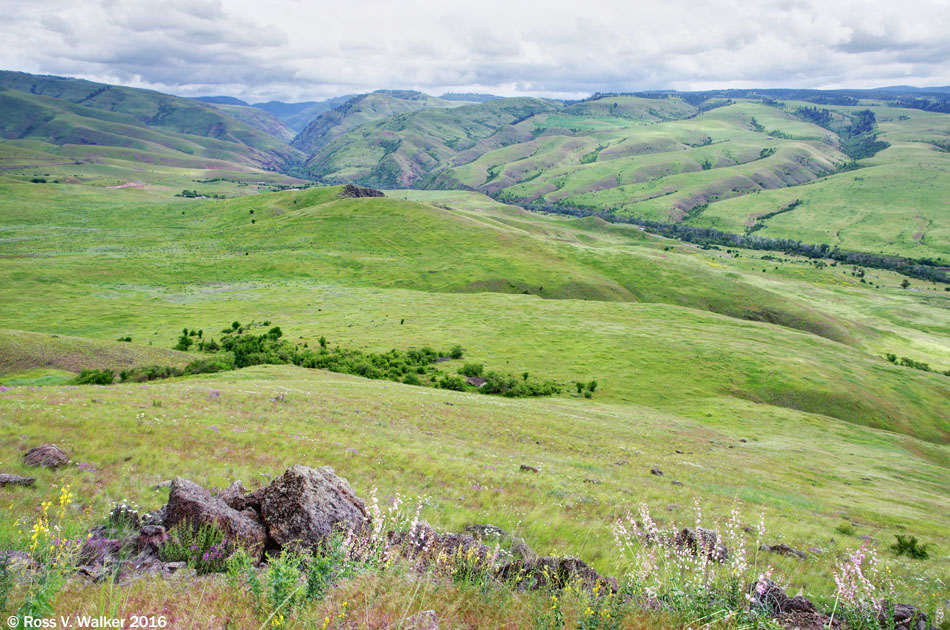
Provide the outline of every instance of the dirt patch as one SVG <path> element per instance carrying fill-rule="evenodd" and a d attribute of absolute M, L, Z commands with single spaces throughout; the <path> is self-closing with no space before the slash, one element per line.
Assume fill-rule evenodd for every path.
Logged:
<path fill-rule="evenodd" d="M 111 186 L 105 187 L 108 189 L 115 189 L 138 188 L 144 188 L 146 183 L 139 181 L 130 181 L 122 184 Z"/>

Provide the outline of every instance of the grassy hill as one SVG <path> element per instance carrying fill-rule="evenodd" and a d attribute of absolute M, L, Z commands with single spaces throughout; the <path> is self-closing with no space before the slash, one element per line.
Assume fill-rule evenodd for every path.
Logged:
<path fill-rule="evenodd" d="M 316 153 L 335 138 L 355 129 L 361 125 L 400 114 L 433 108 L 438 109 L 454 108 L 466 104 L 462 102 L 444 100 L 411 90 L 380 90 L 367 94 L 357 95 L 332 109 L 322 113 L 310 122 L 293 141 L 293 146 L 309 155 Z"/>
<path fill-rule="evenodd" d="M 119 370 L 152 365 L 168 365 L 183 367 L 193 359 L 190 355 L 172 350 L 127 342 L 111 341 L 14 330 L 0 330 L 0 380 L 9 383 L 40 372 L 46 372 L 72 375 L 86 369 L 108 369 Z"/>
<path fill-rule="evenodd" d="M 937 369 L 950 369 L 950 348 L 938 340 L 948 327 L 943 294 L 929 291 L 916 304 L 931 316 L 930 323 L 900 322 L 862 305 L 859 316 L 839 314 L 834 293 L 795 297 L 797 283 L 839 283 L 840 271 L 803 265 L 766 287 L 760 282 L 761 262 L 736 263 L 732 255 L 667 244 L 633 229 L 612 229 L 595 221 L 539 217 L 487 201 L 476 211 L 385 198 L 338 199 L 340 188 L 319 188 L 308 191 L 245 197 L 186 206 L 80 207 L 46 205 L 46 211 L 24 204 L 5 213 L 17 236 L 5 246 L 4 285 L 18 297 L 0 323 L 12 327 L 29 315 L 33 330 L 112 338 L 128 334 L 169 348 L 183 326 L 213 330 L 223 321 L 257 319 L 305 321 L 324 311 L 321 295 L 338 295 L 345 304 L 362 295 L 361 315 L 330 326 L 326 312 L 296 334 L 313 342 L 323 333 L 361 343 L 407 346 L 463 344 L 495 362 L 517 360 L 517 369 L 565 381 L 601 379 L 604 397 L 635 400 L 677 409 L 694 405 L 695 397 L 735 398 L 806 411 L 941 441 L 950 433 L 945 420 L 950 411 L 946 377 L 890 365 L 880 357 L 890 350 L 932 361 Z M 887 309 L 889 290 L 865 289 L 846 282 L 862 299 Z M 27 266 L 42 252 L 58 252 L 32 280 L 24 276 Z M 112 253 L 107 277 L 95 266 L 105 233 Z M 52 303 L 45 297 L 47 285 L 56 283 L 66 303 Z M 430 321 L 412 335 L 412 325 L 388 330 L 391 321 Z M 673 370 L 678 374 L 676 389 L 664 387 Z M 435 320 L 421 317 L 421 310 L 439 314 Z M 669 332 L 664 338 L 651 334 L 658 328 Z"/>
<path fill-rule="evenodd" d="M 296 136 L 296 132 L 270 113 L 249 105 L 219 104 L 214 104 L 214 106 L 231 117 L 251 127 L 264 132 L 286 143 L 290 143 Z"/>
<path fill-rule="evenodd" d="M 307 162 L 307 168 L 312 175 L 328 181 L 358 181 L 378 186 L 405 187 L 418 183 L 433 170 L 452 160 L 469 160 L 492 148 L 525 141 L 531 137 L 530 128 L 519 123 L 541 112 L 555 112 L 562 106 L 557 102 L 531 98 L 495 99 L 479 105 L 468 105 L 449 110 L 427 110 L 396 116 L 370 124 L 362 125 L 317 149 Z"/>
<path fill-rule="evenodd" d="M 151 91 L 96 83 L 83 80 L 0 71 L 0 88 L 5 88 L 3 107 L 6 138 L 32 137 L 51 141 L 59 145 L 71 140 L 81 143 L 115 145 L 115 135 L 125 136 L 127 129 L 115 130 L 102 127 L 112 122 L 145 128 L 159 134 L 171 132 L 176 136 L 183 135 L 216 141 L 218 150 L 230 150 L 235 155 L 246 155 L 241 161 L 275 169 L 290 166 L 302 157 L 284 142 L 228 115 L 210 104 Z M 89 129 L 83 124 L 74 132 L 69 129 L 73 122 L 61 119 L 50 129 L 58 113 L 51 109 L 100 120 L 100 124 Z M 10 117 L 20 120 L 19 128 L 6 122 Z"/>

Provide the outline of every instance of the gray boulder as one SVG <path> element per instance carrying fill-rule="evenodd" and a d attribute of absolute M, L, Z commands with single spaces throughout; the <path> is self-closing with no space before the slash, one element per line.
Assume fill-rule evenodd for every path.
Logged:
<path fill-rule="evenodd" d="M 25 453 L 23 459 L 25 464 L 31 466 L 37 466 L 55 469 L 67 464 L 70 458 L 66 452 L 54 444 L 46 443 L 31 449 Z"/>
<path fill-rule="evenodd" d="M 32 477 L 28 477 L 12 474 L 0 473 L 0 488 L 10 485 L 25 486 L 32 486 L 36 480 Z"/>
<path fill-rule="evenodd" d="M 266 536 L 266 532 L 260 523 L 227 505 L 223 500 L 211 496 L 207 490 L 192 482 L 176 476 L 170 488 L 169 499 L 165 509 L 163 526 L 168 529 L 180 524 L 186 524 L 192 527 L 199 527 L 203 525 L 214 525 L 224 533 L 229 540 L 244 545 L 252 556 L 258 556 L 262 553 Z"/>
<path fill-rule="evenodd" d="M 314 549 L 335 530 L 362 530 L 371 520 L 363 501 L 358 498 L 346 479 L 336 475 L 332 468 L 326 466 L 318 469 L 295 464 L 263 491 L 260 497 L 260 513 L 270 539 L 282 548 L 290 546 L 306 549 Z"/>

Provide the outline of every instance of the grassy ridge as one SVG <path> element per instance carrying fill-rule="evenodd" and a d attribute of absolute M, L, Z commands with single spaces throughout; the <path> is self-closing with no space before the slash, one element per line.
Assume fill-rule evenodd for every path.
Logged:
<path fill-rule="evenodd" d="M 151 365 L 171 365 L 182 367 L 193 359 L 188 355 L 177 351 L 125 342 L 109 341 L 14 330 L 0 330 L 0 375 L 46 369 L 77 373 L 84 369 L 123 369 Z"/>
<path fill-rule="evenodd" d="M 0 72 L 0 86 L 3 90 L 0 108 L 4 113 L 2 135 L 8 139 L 33 138 L 59 144 L 96 144 L 108 146 L 137 146 L 141 149 L 149 148 L 143 141 L 191 154 L 273 168 L 285 167 L 299 161 L 303 156 L 283 141 L 224 113 L 213 105 L 150 91 L 55 77 L 45 77 L 13 72 Z"/>

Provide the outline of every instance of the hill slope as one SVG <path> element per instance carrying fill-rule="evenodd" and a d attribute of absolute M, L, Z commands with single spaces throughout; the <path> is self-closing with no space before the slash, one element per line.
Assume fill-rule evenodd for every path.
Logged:
<path fill-rule="evenodd" d="M 462 103 L 440 99 L 416 91 L 404 90 L 380 90 L 372 93 L 359 95 L 332 109 L 321 114 L 306 126 L 293 141 L 293 146 L 309 155 L 315 153 L 332 140 L 364 124 L 402 113 L 432 108 L 442 109 L 456 107 Z"/>
<path fill-rule="evenodd" d="M 226 144 L 233 153 L 247 153 L 248 157 L 239 161 L 252 162 L 261 166 L 277 169 L 296 163 L 301 157 L 299 153 L 280 140 L 233 118 L 210 104 L 151 91 L 96 83 L 78 79 L 33 75 L 16 72 L 0 71 L 0 87 L 23 94 L 41 96 L 62 102 L 64 111 L 78 112 L 77 107 L 123 116 L 120 120 L 159 132 L 170 132 L 215 140 Z M 42 138 L 42 133 L 29 129 L 25 136 Z M 87 139 L 87 143 L 98 143 L 93 139 Z M 86 118 L 96 115 L 85 113 Z M 116 120 L 103 116 L 103 120 Z"/>

